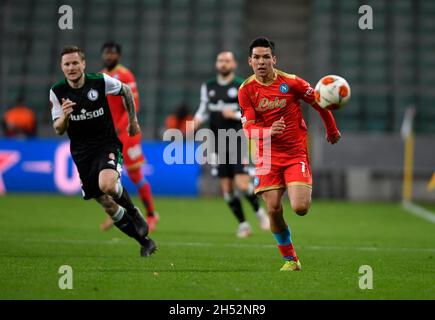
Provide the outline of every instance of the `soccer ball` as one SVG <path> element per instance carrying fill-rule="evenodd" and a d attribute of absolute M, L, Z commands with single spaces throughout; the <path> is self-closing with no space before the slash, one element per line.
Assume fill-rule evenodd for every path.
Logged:
<path fill-rule="evenodd" d="M 350 86 L 347 81 L 343 78 L 339 76 L 335 75 L 328 75 L 321 78 L 315 87 L 315 99 L 318 105 L 324 109 L 333 110 L 342 108 L 349 101 L 351 94 Z"/>

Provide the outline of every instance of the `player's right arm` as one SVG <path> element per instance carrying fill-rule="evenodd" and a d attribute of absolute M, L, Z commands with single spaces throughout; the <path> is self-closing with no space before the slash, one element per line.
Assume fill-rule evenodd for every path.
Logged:
<path fill-rule="evenodd" d="M 57 97 L 51 89 L 50 91 L 50 100 L 53 123 L 53 127 L 57 135 L 63 135 L 66 130 L 67 130 L 70 116 L 73 111 L 73 107 L 77 104 L 68 99 L 62 99 L 62 103 L 61 105 Z"/>
<path fill-rule="evenodd" d="M 194 116 L 194 130 L 197 130 L 203 123 L 209 119 L 209 112 L 207 107 L 209 102 L 209 100 L 207 90 L 207 86 L 204 82 L 201 87 L 200 98 L 200 103 L 199 107 Z"/>
<path fill-rule="evenodd" d="M 314 90 L 307 81 L 303 80 L 302 78 L 296 77 L 295 80 L 294 86 L 293 86 L 298 93 L 301 99 L 312 106 L 320 115 L 324 124 L 326 131 L 326 137 L 327 141 L 333 144 L 337 143 L 340 139 L 341 135 L 338 129 L 333 115 L 331 111 L 321 108 L 316 102 L 314 94 Z"/>
<path fill-rule="evenodd" d="M 260 140 L 266 137 L 271 136 L 276 136 L 282 134 L 284 131 L 286 126 L 283 117 L 273 123 L 271 127 L 265 127 L 257 124 L 256 119 L 256 113 L 248 94 L 246 88 L 241 88 L 238 94 L 239 104 L 241 108 L 242 114 L 241 120 L 242 122 L 244 132 L 247 138 L 252 139 L 256 139 Z"/>

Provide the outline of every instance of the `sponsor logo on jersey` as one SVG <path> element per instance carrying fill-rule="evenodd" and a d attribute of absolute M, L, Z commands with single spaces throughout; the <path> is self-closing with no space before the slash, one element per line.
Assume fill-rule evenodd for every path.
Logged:
<path fill-rule="evenodd" d="M 71 114 L 70 119 L 74 121 L 88 120 L 91 119 L 99 117 L 103 115 L 104 115 L 104 110 L 102 106 L 100 109 L 92 111 L 86 112 L 85 108 L 81 110 L 81 114 Z"/>
<path fill-rule="evenodd" d="M 288 101 L 284 98 L 282 99 L 278 99 L 277 97 L 273 100 L 269 100 L 269 99 L 265 97 L 261 99 L 258 105 L 255 109 L 257 111 L 262 112 L 278 108 L 282 108 L 286 107 L 286 102 Z"/>
<path fill-rule="evenodd" d="M 114 166 L 115 164 L 114 160 L 109 160 L 107 163 Z"/>
<path fill-rule="evenodd" d="M 237 96 L 238 91 L 237 88 L 233 87 L 230 87 L 232 88 L 228 89 L 227 93 L 228 97 L 232 98 L 236 98 Z"/>
<path fill-rule="evenodd" d="M 210 90 L 209 92 L 209 96 L 212 97 L 216 95 L 216 94 L 215 90 Z"/>
<path fill-rule="evenodd" d="M 87 94 L 88 99 L 92 101 L 96 101 L 98 98 L 98 91 L 94 89 L 90 89 Z"/>
<path fill-rule="evenodd" d="M 288 92 L 289 91 L 289 87 L 288 84 L 284 83 L 282 83 L 279 88 L 281 93 L 285 93 L 284 94 Z"/>

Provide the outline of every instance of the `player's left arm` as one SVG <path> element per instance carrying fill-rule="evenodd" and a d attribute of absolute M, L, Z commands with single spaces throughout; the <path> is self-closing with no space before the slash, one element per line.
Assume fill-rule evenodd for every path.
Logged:
<path fill-rule="evenodd" d="M 326 131 L 326 138 L 329 143 L 333 144 L 337 143 L 340 139 L 341 135 L 337 127 L 336 122 L 333 115 L 331 111 L 321 108 L 316 102 L 314 94 L 314 90 L 309 83 L 302 79 L 296 76 L 296 88 L 299 94 L 301 99 L 309 104 L 318 112 L 321 117 L 325 127 Z"/>
<path fill-rule="evenodd" d="M 139 133 L 140 133 L 140 126 L 139 126 L 136 114 L 136 110 L 133 93 L 131 89 L 128 85 L 124 84 L 122 84 L 122 88 L 120 94 L 122 97 L 124 105 L 128 115 L 129 124 L 128 126 L 128 130 L 129 136 L 133 136 Z"/>
<path fill-rule="evenodd" d="M 135 104 L 134 97 L 132 90 L 129 86 L 116 79 L 111 77 L 104 74 L 105 85 L 105 89 L 106 95 L 122 95 L 123 103 L 127 113 L 129 122 L 128 128 L 128 132 L 129 136 L 133 136 L 140 133 L 140 127 L 137 120 Z"/>

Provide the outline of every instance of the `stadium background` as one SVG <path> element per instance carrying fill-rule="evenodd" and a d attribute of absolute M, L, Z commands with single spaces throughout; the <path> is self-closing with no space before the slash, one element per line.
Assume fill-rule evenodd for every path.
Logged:
<path fill-rule="evenodd" d="M 370 1 L 354 0 L 126 0 L 122 1 L 108 0 L 0 0 L 0 116 L 21 97 L 37 114 L 39 135 L 34 139 L 0 137 L 0 189 L 8 194 L 0 197 L 0 298 L 5 299 L 314 299 L 433 299 L 435 295 L 433 278 L 434 256 L 435 191 L 428 184 L 435 170 L 435 2 L 423 0 Z M 314 176 L 314 196 L 310 214 L 302 218 L 292 214 L 287 200 L 283 205 L 304 270 L 296 275 L 278 273 L 281 261 L 270 233 L 261 231 L 245 202 L 247 219 L 252 223 L 254 235 L 247 239 L 236 239 L 236 223 L 221 197 L 197 197 L 218 194 L 218 183 L 210 177 L 208 169 L 193 165 L 163 166 L 161 155 L 165 117 L 184 101 L 193 114 L 198 105 L 200 83 L 214 75 L 215 54 L 222 49 L 234 50 L 239 62 L 238 76 L 246 77 L 252 73 L 246 62 L 249 42 L 258 35 L 268 36 L 277 43 L 278 68 L 302 76 L 314 85 L 321 76 L 332 73 L 346 77 L 352 89 L 352 99 L 345 109 L 334 112 L 343 137 L 339 144 L 331 146 L 326 143 L 322 123 L 315 111 L 304 105 L 305 118 L 309 121 L 311 158 Z M 123 47 L 123 63 L 136 74 L 142 107 L 139 116 L 144 135 L 144 150 L 152 164 L 145 168 L 156 195 L 156 208 L 162 216 L 154 237 L 160 249 L 151 259 L 137 259 L 137 244 L 114 230 L 103 233 L 97 229 L 105 215 L 96 203 L 81 200 L 68 155 L 67 138 L 55 136 L 52 129 L 48 101 L 49 86 L 62 77 L 59 68 L 59 52 L 64 45 L 74 43 L 86 51 L 88 73 L 101 70 L 100 47 L 107 40 L 119 41 Z M 404 171 L 405 145 L 401 132 L 405 111 L 414 107 L 415 147 L 413 169 L 410 179 L 414 203 L 401 207 Z M 57 269 L 64 264 L 74 267 L 74 290 L 59 290 Z M 363 3 L 373 7 L 373 30 L 358 29 L 358 9 Z M 363 264 L 374 268 L 374 290 L 360 290 L 358 270 Z M 59 6 L 69 4 L 73 10 L 73 30 L 59 30 Z M 75 196 L 45 194 L 54 191 Z M 405 141 L 412 147 L 411 134 Z"/>

